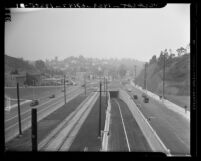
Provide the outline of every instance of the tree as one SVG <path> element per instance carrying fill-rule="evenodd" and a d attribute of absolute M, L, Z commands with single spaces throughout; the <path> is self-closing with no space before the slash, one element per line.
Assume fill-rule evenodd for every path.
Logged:
<path fill-rule="evenodd" d="M 28 85 L 35 85 L 38 81 L 36 77 L 36 76 L 29 74 L 26 72 L 26 79 L 25 84 Z"/>
<path fill-rule="evenodd" d="M 178 56 L 181 56 L 182 54 L 186 54 L 187 50 L 185 48 L 181 47 L 176 50 L 178 54 Z"/>
<path fill-rule="evenodd" d="M 157 62 L 157 58 L 155 54 L 154 57 L 153 55 L 149 62 L 149 64 L 153 64 Z"/>
<path fill-rule="evenodd" d="M 16 69 L 12 71 L 11 70 L 10 74 L 19 74 L 18 70 Z"/>
<path fill-rule="evenodd" d="M 124 77 L 126 74 L 127 70 L 125 65 L 123 64 L 122 63 L 119 67 L 118 71 L 121 77 Z"/>
<path fill-rule="evenodd" d="M 163 64 L 163 50 L 162 52 L 161 50 L 160 55 L 157 62 L 157 63 L 160 68 Z"/>
<path fill-rule="evenodd" d="M 46 67 L 45 62 L 41 60 L 37 60 L 36 62 L 35 60 L 35 66 L 38 70 L 43 71 L 47 68 Z"/>

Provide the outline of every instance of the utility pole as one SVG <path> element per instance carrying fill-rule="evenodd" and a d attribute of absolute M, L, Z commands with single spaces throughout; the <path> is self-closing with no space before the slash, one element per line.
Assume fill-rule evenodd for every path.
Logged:
<path fill-rule="evenodd" d="M 34 92 L 34 79 L 33 82 L 33 101 L 35 99 Z"/>
<path fill-rule="evenodd" d="M 99 111 L 99 137 L 101 137 L 101 89 L 102 85 L 100 80 L 100 98 Z"/>
<path fill-rule="evenodd" d="M 107 106 L 108 98 L 108 91 L 107 82 L 107 78 L 106 81 L 106 104 Z"/>
<path fill-rule="evenodd" d="M 165 85 L 165 53 L 167 52 L 164 52 L 164 56 L 163 69 L 163 100 L 165 97 L 164 95 L 165 91 L 165 87 L 164 89 Z"/>
<path fill-rule="evenodd" d="M 85 97 L 86 95 L 86 77 L 84 75 L 84 81 L 85 85 L 84 83 L 85 91 Z"/>
<path fill-rule="evenodd" d="M 135 81 L 134 82 L 136 86 L 136 65 L 134 65 L 135 71 Z"/>
<path fill-rule="evenodd" d="M 65 80 L 65 74 L 64 77 L 64 101 L 66 105 L 66 93 Z"/>
<path fill-rule="evenodd" d="M 144 78 L 144 88 L 146 91 L 147 87 L 146 76 L 146 69 L 147 63 L 145 63 L 145 67 Z"/>
<path fill-rule="evenodd" d="M 32 116 L 32 151 L 37 151 L 37 109 L 36 108 L 32 108 L 31 114 Z"/>
<path fill-rule="evenodd" d="M 19 84 L 17 81 L 17 95 L 18 109 L 18 117 L 19 131 L 19 135 L 22 135 L 21 124 L 21 118 L 20 107 L 20 103 L 19 90 Z"/>
<path fill-rule="evenodd" d="M 104 76 L 104 85 L 105 97 L 106 95 L 106 78 Z"/>

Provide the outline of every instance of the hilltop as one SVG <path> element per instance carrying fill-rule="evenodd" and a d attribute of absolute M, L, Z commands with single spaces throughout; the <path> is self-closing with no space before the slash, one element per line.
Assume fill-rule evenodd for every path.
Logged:
<path fill-rule="evenodd" d="M 134 59 L 111 59 L 87 58 L 81 55 L 78 57 L 71 56 L 59 61 L 56 56 L 55 59 L 49 60 L 46 59 L 46 61 L 40 60 L 33 61 L 23 60 L 23 58 L 17 58 L 6 55 L 5 56 L 5 73 L 9 75 L 18 73 L 16 74 L 35 73 L 40 73 L 46 77 L 51 77 L 55 74 L 61 75 L 65 74 L 71 76 L 75 76 L 77 72 L 87 72 L 88 74 L 99 75 L 99 74 L 103 75 L 108 74 L 113 77 L 117 77 L 118 75 L 125 76 L 126 72 L 127 73 L 131 75 L 134 75 L 134 65 L 138 66 L 137 67 L 136 74 L 138 75 L 143 67 L 144 62 L 139 61 Z"/>
<path fill-rule="evenodd" d="M 29 61 L 26 61 L 21 58 L 17 58 L 6 55 L 4 57 L 4 61 L 5 73 L 9 73 L 13 71 L 13 73 L 16 69 L 19 73 L 22 72 L 37 72 L 37 69 L 33 66 L 35 65 L 30 64 Z"/>

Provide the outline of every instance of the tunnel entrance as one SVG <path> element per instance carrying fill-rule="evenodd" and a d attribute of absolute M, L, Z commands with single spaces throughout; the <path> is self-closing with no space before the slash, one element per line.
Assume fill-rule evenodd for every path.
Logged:
<path fill-rule="evenodd" d="M 118 98 L 119 96 L 119 91 L 110 91 L 110 97 L 113 98 Z"/>

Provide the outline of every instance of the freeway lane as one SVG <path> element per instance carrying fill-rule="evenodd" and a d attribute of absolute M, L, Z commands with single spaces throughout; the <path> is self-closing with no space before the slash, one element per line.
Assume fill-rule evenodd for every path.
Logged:
<path fill-rule="evenodd" d="M 38 119 L 41 119 L 45 117 L 49 114 L 54 111 L 60 107 L 64 104 L 63 97 L 59 97 L 55 99 L 52 99 L 52 101 L 36 106 L 38 109 Z M 16 117 L 12 117 L 12 119 L 7 120 L 5 124 L 5 130 L 6 142 L 13 138 L 14 137 L 18 134 L 18 118 Z M 29 110 L 28 108 L 21 117 L 22 123 L 22 131 L 26 130 L 30 125 L 31 117 L 31 109 L 29 106 Z M 75 89 L 74 91 L 69 93 L 69 95 L 67 95 L 67 101 L 70 100 L 83 92 L 83 90 Z"/>
<path fill-rule="evenodd" d="M 150 100 L 149 103 L 144 103 L 142 97 L 141 98 L 142 92 L 135 88 L 132 88 L 133 92 L 129 93 L 131 97 L 134 93 L 138 95 L 138 100 L 135 100 L 136 103 L 141 105 L 139 108 L 143 115 L 148 119 L 150 124 L 156 132 L 167 148 L 170 149 L 170 153 L 173 155 L 189 155 L 190 153 L 190 122 L 178 114 L 170 110 L 155 100 L 149 97 Z"/>
<path fill-rule="evenodd" d="M 55 99 L 59 98 L 60 97 L 64 96 L 63 92 L 61 92 L 61 89 L 59 92 L 57 88 L 53 88 L 56 90 L 53 92 L 52 90 L 51 93 L 45 93 L 45 95 L 41 96 L 41 94 L 35 96 L 35 98 L 39 100 L 39 106 L 45 102 L 51 100 L 49 101 L 53 100 L 49 98 L 50 95 L 54 93 L 55 95 L 56 98 Z M 16 116 L 18 111 L 17 106 L 16 107 L 11 109 L 10 111 L 6 111 L 5 113 L 5 117 L 7 121 L 8 120 L 13 117 Z M 24 104 L 20 106 L 21 112 L 22 114 L 25 111 L 30 109 L 31 107 L 30 108 L 30 103 L 26 103 L 28 104 Z M 66 89 L 67 93 L 66 91 L 67 94 L 72 92 L 72 91 L 77 89 L 78 88 L 80 87 L 70 87 Z M 38 107 L 37 105 L 36 107 Z"/>
<path fill-rule="evenodd" d="M 48 106 L 54 103 L 54 102 L 64 100 L 64 97 L 62 93 L 59 93 L 54 99 L 50 99 L 48 96 L 44 99 L 39 101 L 39 105 L 35 106 L 35 108 L 41 108 L 45 105 L 46 106 Z M 18 112 L 16 107 L 14 110 L 13 108 L 10 112 L 6 112 L 6 117 L 5 115 L 6 121 L 5 119 L 6 127 L 10 124 L 12 124 L 12 122 L 17 122 L 18 120 Z M 28 116 L 29 116 L 32 106 L 31 108 L 30 104 L 25 104 L 27 105 L 23 104 L 25 105 L 20 106 L 21 112 L 21 118 Z M 78 92 L 76 91 L 80 89 L 78 88 L 70 88 L 72 89 L 68 90 L 67 95 L 66 93 L 67 97 L 72 94 L 76 92 Z"/>
<path fill-rule="evenodd" d="M 111 101 L 111 113 L 110 130 L 110 134 L 108 144 L 108 150 L 111 151 L 140 151 L 148 152 L 152 151 L 146 140 L 132 114 L 125 103 L 121 100 L 117 98 L 112 98 Z"/>
<path fill-rule="evenodd" d="M 78 96 L 70 101 L 66 104 L 59 108 L 54 112 L 53 112 L 43 119 L 38 122 L 38 146 L 40 146 L 40 142 L 48 136 L 65 118 L 72 114 L 79 105 L 85 100 L 87 96 L 83 93 Z M 31 151 L 32 147 L 31 140 L 31 128 L 28 128 L 28 129 L 24 131 L 22 137 L 19 138 L 17 137 L 8 142 L 6 145 L 9 151 Z"/>

